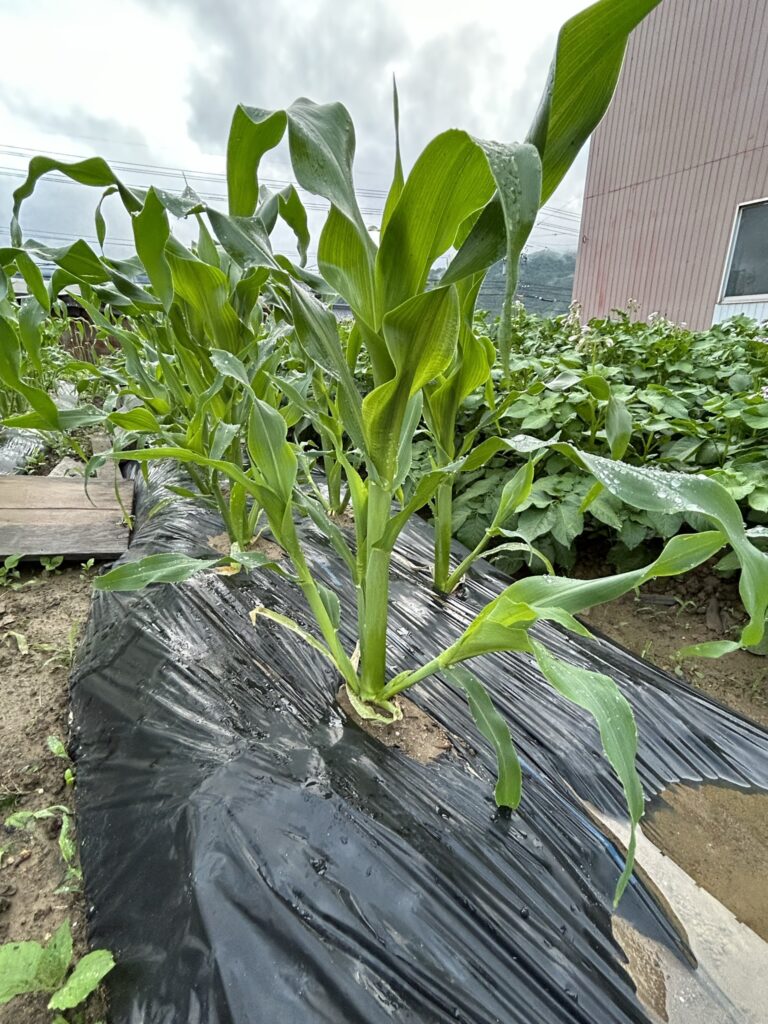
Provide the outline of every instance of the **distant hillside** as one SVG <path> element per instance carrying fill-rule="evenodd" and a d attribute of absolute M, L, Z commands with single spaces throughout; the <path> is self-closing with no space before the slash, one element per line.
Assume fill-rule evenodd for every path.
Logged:
<path fill-rule="evenodd" d="M 546 315 L 556 315 L 567 311 L 571 301 L 576 258 L 576 251 L 558 252 L 550 250 L 538 250 L 524 255 L 521 264 L 517 297 L 530 312 Z M 496 315 L 500 313 L 505 287 L 505 261 L 500 261 L 490 269 L 479 295 L 477 309 L 485 309 Z"/>

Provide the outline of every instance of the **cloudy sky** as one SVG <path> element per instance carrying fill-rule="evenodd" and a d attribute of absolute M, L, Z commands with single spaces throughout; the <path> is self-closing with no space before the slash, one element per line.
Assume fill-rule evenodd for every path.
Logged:
<path fill-rule="evenodd" d="M 586 5 L 586 0 L 364 0 L 113 0 L 0 0 L 0 37 L 4 41 L 0 72 L 0 244 L 7 240 L 12 190 L 20 184 L 28 158 L 39 151 L 67 159 L 99 154 L 111 161 L 125 182 L 182 190 L 185 173 L 190 185 L 214 203 L 224 194 L 224 151 L 230 119 L 236 102 L 278 109 L 302 94 L 320 102 L 340 100 L 350 109 L 357 131 L 356 184 L 366 218 L 375 225 L 390 178 L 392 165 L 391 75 L 396 73 L 400 95 L 403 156 L 408 168 L 430 137 L 449 127 L 462 127 L 477 136 L 507 141 L 524 137 L 540 96 L 560 23 Z M 41 187 L 21 212 L 24 233 L 55 245 L 92 235 L 96 191 L 53 180 Z M 542 215 L 532 238 L 532 248 L 575 248 L 586 161 L 584 152 Z M 128 252 L 129 227 L 116 208 L 105 207 L 113 253 Z M 263 164 L 262 176 L 280 182 L 291 176 L 284 149 Z M 321 214 L 314 213 L 313 228 L 319 227 Z"/>

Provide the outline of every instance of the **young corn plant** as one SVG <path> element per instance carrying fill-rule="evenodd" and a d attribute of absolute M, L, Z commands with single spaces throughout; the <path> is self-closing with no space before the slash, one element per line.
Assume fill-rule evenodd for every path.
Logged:
<path fill-rule="evenodd" d="M 250 470 L 247 476 L 234 464 L 182 447 L 164 449 L 164 455 L 218 470 L 249 493 L 264 511 L 275 539 L 289 555 L 293 576 L 314 615 L 318 636 L 263 606 L 253 610 L 254 623 L 267 616 L 297 634 L 336 666 L 352 704 L 362 717 L 390 724 L 403 715 L 397 696 L 435 672 L 446 674 L 466 692 L 477 725 L 495 749 L 499 766 L 497 804 L 514 809 L 521 799 L 521 770 L 507 726 L 465 663 L 489 652 L 518 651 L 534 656 L 545 678 L 564 696 L 594 715 L 607 756 L 625 789 L 633 832 L 617 899 L 631 874 L 635 827 L 643 811 L 643 792 L 634 766 L 637 738 L 630 706 L 610 678 L 557 660 L 530 630 L 544 619 L 588 636 L 575 614 L 658 577 L 689 571 L 729 543 L 741 565 L 741 593 L 750 618 L 741 643 L 755 645 L 764 633 L 768 595 L 768 558 L 750 543 L 734 502 L 715 481 L 639 470 L 562 445 L 557 450 L 595 477 L 596 484 L 635 507 L 649 510 L 686 509 L 705 516 L 712 529 L 672 538 L 655 561 L 634 572 L 588 581 L 536 576 L 513 583 L 486 606 L 448 648 L 424 664 L 393 675 L 388 668 L 387 639 L 390 565 L 397 538 L 413 513 L 426 505 L 455 473 L 505 448 L 530 459 L 504 490 L 502 505 L 514 510 L 530 490 L 534 459 L 544 445 L 523 436 L 486 438 L 480 449 L 456 456 L 451 437 L 457 405 L 471 382 L 480 384 L 491 353 L 473 344 L 469 329 L 478 279 L 504 253 L 513 268 L 541 200 L 548 198 L 610 100 L 628 33 L 655 2 L 602 0 L 563 27 L 548 86 L 528 142 L 512 145 L 482 142 L 459 130 L 444 132 L 429 143 L 406 179 L 398 156 L 377 246 L 368 232 L 356 202 L 353 183 L 354 130 L 347 111 L 339 104 L 317 105 L 303 98 L 281 112 L 238 107 L 237 156 L 231 148 L 230 181 L 253 182 L 262 151 L 286 132 L 298 184 L 328 200 L 331 209 L 319 240 L 318 262 L 327 284 L 346 299 L 355 315 L 352 333 L 342 342 L 334 315 L 293 277 L 288 281 L 290 318 L 313 378 L 320 373 L 326 385 L 321 402 L 274 376 L 287 402 L 279 408 L 255 394 L 249 404 L 247 430 Z M 285 410 L 297 410 L 326 429 L 323 438 L 349 489 L 356 540 L 351 545 L 315 492 L 299 485 L 300 449 L 289 438 Z M 347 651 L 340 637 L 340 605 L 336 595 L 313 577 L 296 523 L 299 515 L 307 515 L 328 537 L 350 572 L 357 593 L 357 647 Z M 183 580 L 209 563 L 180 558 L 152 575 L 140 563 L 120 566 L 96 581 L 101 589 L 128 589 L 161 579 Z M 414 434 L 424 418 L 435 439 L 434 464 L 403 505 L 395 504 L 410 470 Z M 426 288 L 430 267 L 447 250 L 455 253 L 437 288 Z M 371 366 L 371 386 L 362 391 L 352 371 L 361 351 Z M 155 456 L 146 451 L 134 455 L 142 461 Z"/>

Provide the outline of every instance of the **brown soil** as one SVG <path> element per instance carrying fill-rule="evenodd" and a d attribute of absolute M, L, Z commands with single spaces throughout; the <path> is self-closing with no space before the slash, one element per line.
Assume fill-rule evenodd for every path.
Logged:
<path fill-rule="evenodd" d="M 403 713 L 403 719 L 391 725 L 361 718 L 353 708 L 346 693 L 346 688 L 342 685 L 337 694 L 337 700 L 340 706 L 356 725 L 375 738 L 385 746 L 398 748 L 408 756 L 423 764 L 433 761 L 453 748 L 453 744 L 449 735 L 436 721 L 408 698 L 399 695 L 397 701 Z"/>
<path fill-rule="evenodd" d="M 763 726 L 768 729 L 768 658 L 738 651 L 718 659 L 680 658 L 678 652 L 686 645 L 716 640 L 736 639 L 745 619 L 736 584 L 719 578 L 710 567 L 705 566 L 683 577 L 654 580 L 645 585 L 637 596 L 633 592 L 615 601 L 596 607 L 581 615 L 588 627 L 593 627 L 629 649 Z M 609 569 L 603 565 L 581 564 L 573 574 L 584 578 L 605 574 Z"/>
<path fill-rule="evenodd" d="M 733 912 L 737 918 L 768 942 L 768 794 L 745 792 L 724 786 L 704 785 L 696 787 L 676 785 L 664 791 L 643 820 L 643 832 L 663 852 L 683 868 L 694 880 Z"/>
<path fill-rule="evenodd" d="M 88 613 L 91 582 L 82 578 L 80 569 L 68 569 L 55 575 L 36 574 L 34 583 L 17 589 L 0 588 L 0 739 L 0 820 L 4 821 L 12 812 L 73 804 L 73 790 L 63 782 L 68 762 L 49 751 L 46 738 L 53 735 L 67 744 L 68 678 L 76 636 Z M 0 942 L 47 939 L 66 918 L 70 921 L 76 958 L 86 953 L 84 901 L 77 882 L 69 878 L 58 847 L 59 816 L 36 822 L 21 830 L 0 827 Z M 53 1016 L 46 1008 L 47 997 L 18 997 L 0 1009 L 0 1024 L 43 1024 Z M 94 1021 L 104 1016 L 104 1003 L 99 995 L 92 1000 L 85 1021 Z"/>
<path fill-rule="evenodd" d="M 277 543 L 263 536 L 253 538 L 246 550 L 259 553 L 273 561 L 279 561 L 286 554 Z M 231 541 L 226 531 L 206 539 L 207 546 L 226 557 L 230 555 Z"/>

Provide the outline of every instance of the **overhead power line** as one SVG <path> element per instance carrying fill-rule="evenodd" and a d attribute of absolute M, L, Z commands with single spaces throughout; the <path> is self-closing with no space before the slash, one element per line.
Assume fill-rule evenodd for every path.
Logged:
<path fill-rule="evenodd" d="M 106 160 L 113 168 L 131 173 L 140 172 L 154 176 L 188 180 L 217 181 L 226 183 L 226 174 L 219 172 L 190 169 L 168 165 L 118 160 Z M 545 217 L 553 216 L 562 220 L 576 223 L 580 222 L 580 214 L 561 207 L 544 206 L 541 211 Z M 27 159 L 40 153 L 32 148 L 2 144 L 0 148 L 1 153 L 21 159 Z M 359 187 L 354 190 L 357 196 L 368 200 L 375 199 L 385 201 L 389 190 Z M 265 177 L 260 179 L 262 184 L 280 189 L 292 183 L 299 191 L 312 195 L 287 179 L 269 178 Z M 88 156 L 66 152 L 47 150 L 44 155 L 75 161 L 88 160 Z"/>

